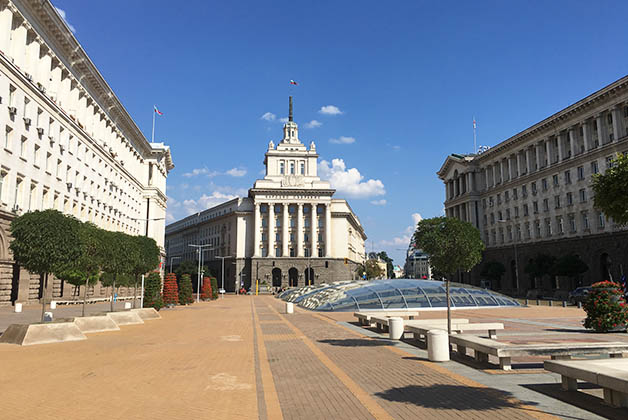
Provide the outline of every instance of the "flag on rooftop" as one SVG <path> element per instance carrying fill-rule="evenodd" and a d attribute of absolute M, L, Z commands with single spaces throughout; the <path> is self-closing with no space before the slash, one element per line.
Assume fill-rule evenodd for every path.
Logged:
<path fill-rule="evenodd" d="M 162 114 L 163 116 L 163 113 L 157 109 L 159 108 L 156 107 L 156 105 L 154 105 L 154 112 L 161 116 Z"/>
<path fill-rule="evenodd" d="M 297 85 L 299 84 L 295 81 L 291 79 L 290 82 L 291 85 Z"/>

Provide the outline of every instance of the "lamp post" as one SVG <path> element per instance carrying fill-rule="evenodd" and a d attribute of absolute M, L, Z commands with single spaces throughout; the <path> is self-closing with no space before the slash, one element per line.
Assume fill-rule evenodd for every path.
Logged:
<path fill-rule="evenodd" d="M 199 255 L 199 262 L 197 276 L 197 300 L 196 298 L 197 303 L 200 302 L 200 286 L 201 272 L 201 268 L 203 256 L 203 251 L 202 253 L 203 248 L 207 248 L 212 249 L 210 248 L 214 245 L 206 244 L 197 245 L 195 244 L 189 244 L 187 245 L 196 248 Z"/>
<path fill-rule="evenodd" d="M 181 259 L 181 256 L 174 256 L 170 258 L 170 273 L 172 273 L 173 264 L 173 260 L 176 259 Z"/>
<path fill-rule="evenodd" d="M 225 294 L 224 285 L 224 260 L 227 258 L 231 258 L 231 256 L 216 256 L 216 258 L 218 258 L 222 260 L 222 284 L 221 288 L 222 292 L 221 294 L 221 298 L 224 298 L 224 292 Z"/>
<path fill-rule="evenodd" d="M 517 244 L 516 232 L 513 232 L 513 246 L 515 261 L 515 285 L 517 296 L 519 293 L 519 282 L 518 265 Z M 502 219 L 500 219 L 496 221 L 503 224 L 507 223 L 507 221 Z"/>

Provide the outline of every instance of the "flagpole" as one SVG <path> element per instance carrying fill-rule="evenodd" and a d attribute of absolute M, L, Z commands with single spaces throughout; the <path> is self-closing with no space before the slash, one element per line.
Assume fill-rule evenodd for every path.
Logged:
<path fill-rule="evenodd" d="M 477 152 L 477 146 L 476 129 L 476 124 L 475 117 L 473 117 L 473 129 L 474 147 L 473 154 L 476 154 Z"/>
<path fill-rule="evenodd" d="M 155 123 L 155 116 L 156 112 L 155 111 L 155 106 L 153 110 L 152 125 L 152 133 L 151 142 L 154 143 L 154 139 Z"/>

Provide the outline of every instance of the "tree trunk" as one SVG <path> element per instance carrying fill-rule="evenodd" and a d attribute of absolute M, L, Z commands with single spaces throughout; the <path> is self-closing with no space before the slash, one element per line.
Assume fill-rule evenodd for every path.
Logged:
<path fill-rule="evenodd" d="M 46 289 L 48 276 L 48 272 L 43 276 L 42 280 L 40 280 L 44 282 L 42 290 L 42 306 L 41 321 L 43 324 L 44 320 L 45 311 L 46 303 Z"/>
<path fill-rule="evenodd" d="M 111 295 L 111 300 L 110 311 L 113 312 L 114 310 L 114 302 L 115 288 L 115 284 L 116 276 L 114 273 L 113 279 Z"/>
<path fill-rule="evenodd" d="M 137 282 L 137 277 L 135 278 L 134 289 L 134 296 L 133 303 L 132 307 L 135 309 L 136 308 L 137 292 L 137 286 L 138 280 Z"/>
<path fill-rule="evenodd" d="M 88 285 L 89 277 L 88 275 L 86 278 L 84 294 L 83 298 L 82 313 L 82 317 L 85 317 L 86 301 L 86 297 Z"/>
<path fill-rule="evenodd" d="M 450 292 L 450 281 L 447 277 L 446 282 L 446 290 L 447 310 L 447 319 L 448 331 L 448 335 L 451 335 L 451 313 Z"/>

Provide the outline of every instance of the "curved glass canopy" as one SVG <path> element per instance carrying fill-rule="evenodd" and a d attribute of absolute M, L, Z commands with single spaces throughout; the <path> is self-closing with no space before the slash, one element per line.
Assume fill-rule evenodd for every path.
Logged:
<path fill-rule="evenodd" d="M 286 301 L 295 303 L 304 308 L 320 311 L 351 311 L 366 310 L 443 308 L 447 306 L 446 297 L 445 282 L 430 280 L 402 279 L 338 282 L 331 284 L 323 284 L 290 289 L 282 293 L 278 297 Z M 521 306 L 516 300 L 493 291 L 459 283 L 450 283 L 450 299 L 452 307 L 457 308 Z"/>

